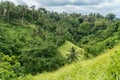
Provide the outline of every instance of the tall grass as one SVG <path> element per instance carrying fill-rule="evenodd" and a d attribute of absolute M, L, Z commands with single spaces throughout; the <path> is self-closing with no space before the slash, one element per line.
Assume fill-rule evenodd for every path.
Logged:
<path fill-rule="evenodd" d="M 65 41 L 65 43 L 61 46 L 58 48 L 58 50 L 65 58 L 66 54 L 67 54 L 71 53 L 69 52 L 72 47 L 76 48 L 76 51 L 82 54 L 83 52 L 84 54 L 84 50 L 81 48 L 80 48 L 69 41 Z"/>
<path fill-rule="evenodd" d="M 50 73 L 45 73 L 39 74 L 35 76 L 28 75 L 25 77 L 21 77 L 17 80 L 119 80 L 120 76 L 120 46 L 117 46 L 112 49 L 107 51 L 103 54 L 93 59 L 92 59 L 85 61 L 79 61 L 69 65 L 67 65 L 60 69 L 54 72 Z"/>

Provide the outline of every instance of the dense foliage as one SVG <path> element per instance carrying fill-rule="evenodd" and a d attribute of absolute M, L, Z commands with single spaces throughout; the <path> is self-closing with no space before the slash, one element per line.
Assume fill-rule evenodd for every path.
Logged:
<path fill-rule="evenodd" d="M 11 2 L 7 1 L 0 3 L 0 51 L 5 55 L 9 56 L 10 58 L 13 56 L 18 57 L 15 59 L 19 64 L 21 70 L 21 66 L 22 68 L 22 73 L 25 74 L 34 74 L 43 72 L 47 71 L 51 71 L 55 70 L 64 65 L 67 63 L 67 59 L 72 60 L 73 58 L 72 54 L 70 54 L 67 58 L 62 55 L 58 50 L 59 47 L 66 41 L 70 41 L 80 47 L 84 49 L 85 51 L 84 55 L 86 59 L 90 58 L 94 56 L 97 56 L 105 50 L 110 49 L 116 45 L 118 42 L 119 44 L 120 36 L 119 38 L 120 32 L 120 20 L 116 18 L 115 19 L 115 15 L 111 13 L 105 16 L 103 16 L 98 13 L 91 13 L 88 15 L 84 15 L 76 13 L 73 13 L 69 14 L 64 12 L 62 13 L 52 12 L 48 11 L 44 8 L 42 8 L 36 9 L 35 6 L 31 6 L 31 8 L 30 8 L 26 5 L 16 5 Z M 19 76 L 16 71 L 15 73 L 13 70 L 13 74 L 17 75 Z M 74 49 L 71 53 L 76 53 Z M 14 64 L 10 64 L 10 66 L 14 66 Z M 76 54 L 74 58 L 77 58 Z M 5 75 L 9 75 L 9 73 L 7 74 Z M 0 68 L 1 70 L 1 65 Z"/>
<path fill-rule="evenodd" d="M 79 52 L 77 52 L 75 47 L 73 47 L 69 50 L 69 54 L 67 54 L 68 58 L 67 60 L 69 64 L 70 63 L 74 61 L 78 60 L 78 56 Z"/>
<path fill-rule="evenodd" d="M 52 71 L 57 69 L 65 64 L 65 60 L 62 56 L 53 45 L 48 44 L 44 43 L 42 46 L 37 49 L 33 49 L 29 51 L 26 51 L 20 55 L 20 61 L 24 67 L 25 65 L 25 71 L 26 73 L 30 73 L 34 74 L 39 72 L 48 71 Z M 43 45 L 46 44 L 45 46 Z"/>
<path fill-rule="evenodd" d="M 7 55 L 2 54 L 4 53 L 0 53 L 0 79 L 5 80 L 12 80 L 12 78 L 16 78 L 20 76 L 23 76 L 23 70 L 20 64 L 17 60 L 15 56 L 10 57 Z"/>
<path fill-rule="evenodd" d="M 120 46 L 117 46 L 107 51 L 103 54 L 102 54 L 99 56 L 95 58 L 84 61 L 78 61 L 69 65 L 67 65 L 60 69 L 54 72 L 50 73 L 44 73 L 33 76 L 32 75 L 28 75 L 24 77 L 21 77 L 17 80 L 28 80 L 30 79 L 35 80 L 40 80 L 38 79 L 45 80 L 67 80 L 65 79 L 72 80 L 100 80 L 98 79 L 103 80 L 119 80 L 120 76 L 120 66 L 119 68 L 120 64 Z"/>

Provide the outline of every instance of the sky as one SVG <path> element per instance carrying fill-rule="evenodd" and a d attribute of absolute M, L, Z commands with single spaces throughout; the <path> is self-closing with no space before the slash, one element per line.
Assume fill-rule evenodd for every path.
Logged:
<path fill-rule="evenodd" d="M 113 13 L 117 16 L 115 17 L 119 17 L 120 19 L 120 0 L 7 0 L 8 1 L 10 1 L 16 4 L 16 5 L 19 4 L 27 4 L 29 6 L 35 5 L 37 7 L 35 8 L 43 7 L 50 11 L 55 11 L 60 13 L 65 12 L 71 13 L 75 12 L 77 13 L 88 14 L 92 12 L 93 13 L 99 13 L 103 15 L 105 15 L 109 13 Z M 4 0 L 3 1 L 7 1 L 5 0 Z M 2 1 L 2 0 L 1 0 L 0 1 Z"/>

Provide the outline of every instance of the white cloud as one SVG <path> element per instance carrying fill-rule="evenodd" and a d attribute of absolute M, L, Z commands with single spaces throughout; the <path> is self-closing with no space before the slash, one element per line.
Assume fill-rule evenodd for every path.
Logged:
<path fill-rule="evenodd" d="M 106 0 L 43 0 L 39 1 L 41 0 L 37 0 L 35 1 L 39 2 L 45 6 L 58 6 L 71 5 L 93 5 L 102 3 Z"/>
<path fill-rule="evenodd" d="M 92 12 L 95 13 L 93 12 L 98 13 L 100 13 L 104 15 L 108 14 L 109 13 L 113 13 L 117 15 L 117 17 L 120 17 L 119 15 L 120 11 L 120 0 L 104 0 L 102 3 L 90 5 L 71 5 L 67 6 L 69 5 L 59 6 L 55 7 L 57 6 L 49 7 L 45 7 L 49 10 L 53 10 L 54 11 L 61 12 L 65 11 L 71 13 L 71 12 L 75 12 L 84 14 L 88 14 Z M 88 1 L 89 0 L 85 0 L 86 2 L 89 1 L 88 2 L 91 0 Z"/>
<path fill-rule="evenodd" d="M 109 13 L 113 13 L 117 15 L 119 18 L 120 16 L 119 17 L 120 9 L 120 0 L 8 0 L 14 2 L 16 4 L 20 3 L 23 4 L 27 4 L 29 6 L 36 5 L 37 8 L 42 6 L 43 7 L 44 7 L 48 10 L 60 12 L 64 12 L 62 11 L 70 13 L 75 12 L 85 14 L 87 14 L 91 12 L 96 12 L 100 13 L 104 15 Z"/>
<path fill-rule="evenodd" d="M 34 0 L 23 0 L 23 2 L 26 2 L 24 3 L 30 7 L 34 5 L 37 7 L 37 8 L 41 6 L 41 4 Z"/>
<path fill-rule="evenodd" d="M 15 3 L 13 4 L 18 4 L 17 0 L 0 0 L 3 1 L 10 1 Z"/>

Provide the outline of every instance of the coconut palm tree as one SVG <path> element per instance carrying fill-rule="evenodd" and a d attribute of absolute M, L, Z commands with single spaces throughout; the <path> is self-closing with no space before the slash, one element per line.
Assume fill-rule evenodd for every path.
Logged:
<path fill-rule="evenodd" d="M 34 4 L 32 7 L 31 5 L 32 13 L 32 20 L 34 20 L 34 16 L 35 6 Z"/>
<path fill-rule="evenodd" d="M 77 52 L 75 47 L 73 47 L 68 51 L 71 53 L 67 54 L 68 59 L 67 57 L 68 64 L 69 63 L 70 63 L 74 61 L 78 60 L 79 55 L 78 57 L 79 52 Z"/>

